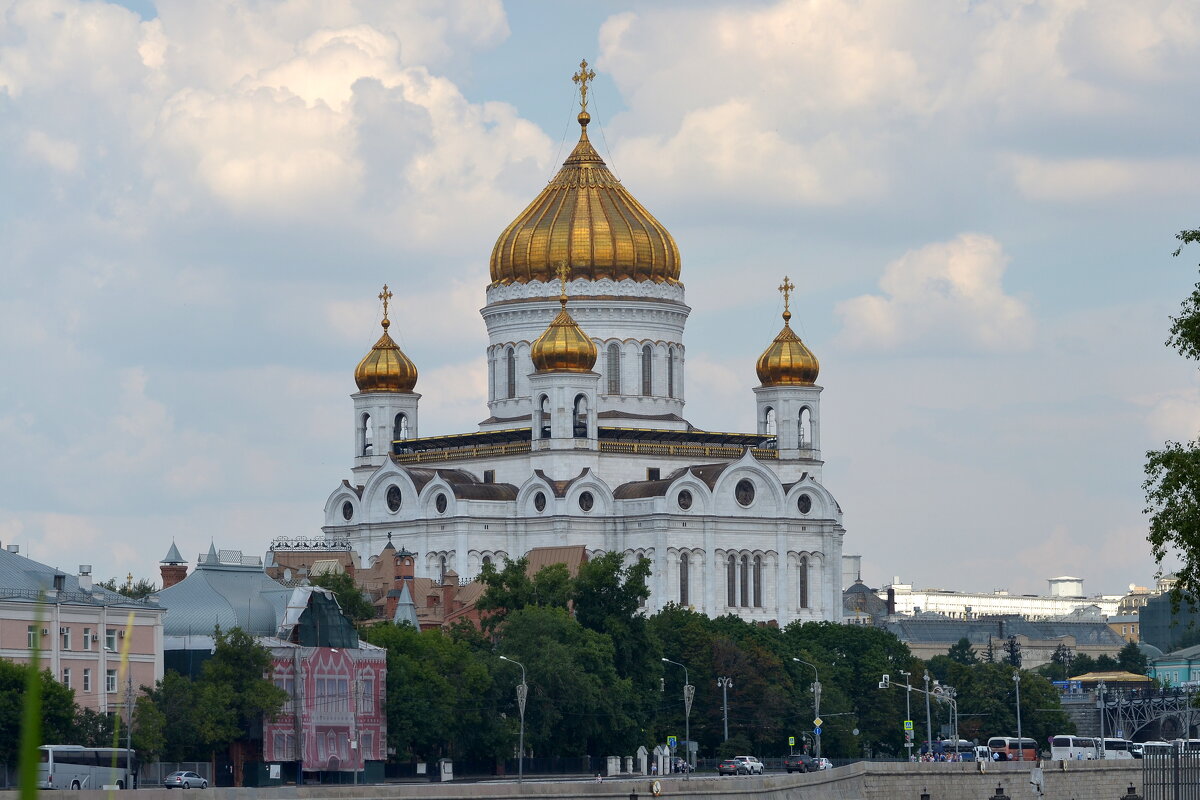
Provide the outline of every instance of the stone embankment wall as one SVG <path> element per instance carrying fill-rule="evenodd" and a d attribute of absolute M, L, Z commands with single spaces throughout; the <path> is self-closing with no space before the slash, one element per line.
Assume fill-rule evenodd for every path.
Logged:
<path fill-rule="evenodd" d="M 930 800 L 990 800 L 999 785 L 1010 800 L 1120 800 L 1131 786 L 1141 795 L 1141 761 L 1041 762 L 1041 789 L 1030 780 L 1038 774 L 1036 765 L 1013 763 L 958 764 L 860 763 L 820 773 L 739 777 L 693 776 L 689 782 L 676 775 L 661 779 L 663 798 L 721 798 L 725 800 L 918 800 L 927 793 Z M 256 789 L 211 789 L 184 794 L 181 790 L 140 790 L 128 800 L 371 800 L 516 800 L 523 797 L 539 800 L 567 800 L 571 798 L 650 798 L 650 778 L 589 782 L 534 782 L 490 781 L 478 783 L 422 783 L 363 786 L 334 785 Z M 108 800 L 109 792 L 85 791 L 70 794 L 73 800 Z M 0 792 L 0 800 L 17 800 L 17 792 Z M 113 792 L 113 800 L 122 800 L 123 795 Z"/>

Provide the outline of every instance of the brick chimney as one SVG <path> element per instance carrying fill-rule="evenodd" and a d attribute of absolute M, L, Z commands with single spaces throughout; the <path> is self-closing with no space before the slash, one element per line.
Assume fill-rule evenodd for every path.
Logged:
<path fill-rule="evenodd" d="M 458 609 L 456 598 L 458 591 L 458 574 L 450 568 L 445 574 L 442 586 L 442 604 L 446 615 Z"/>

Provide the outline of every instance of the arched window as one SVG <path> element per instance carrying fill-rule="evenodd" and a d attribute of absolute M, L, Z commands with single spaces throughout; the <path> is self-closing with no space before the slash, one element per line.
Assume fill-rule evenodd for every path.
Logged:
<path fill-rule="evenodd" d="M 737 606 L 736 585 L 736 557 L 732 554 L 728 556 L 727 565 L 727 606 L 733 607 Z"/>
<path fill-rule="evenodd" d="M 361 420 L 362 455 L 367 456 L 372 454 L 373 440 L 373 435 L 371 422 L 371 418 L 369 414 L 363 414 Z"/>
<path fill-rule="evenodd" d="M 679 587 L 680 605 L 686 608 L 689 604 L 689 557 L 687 553 L 683 553 L 680 557 L 679 572 Z"/>
<path fill-rule="evenodd" d="M 753 563 L 753 604 L 755 608 L 763 608 L 763 590 L 762 585 L 763 571 L 762 556 L 755 556 Z"/>
<path fill-rule="evenodd" d="M 645 345 L 642 350 L 641 357 L 642 396 L 651 396 L 653 389 L 653 367 L 652 363 L 653 353 L 652 349 L 650 345 Z"/>
<path fill-rule="evenodd" d="M 447 559 L 444 555 L 439 558 L 439 571 L 440 583 L 444 584 L 445 582 L 447 570 Z"/>
<path fill-rule="evenodd" d="M 668 351 L 667 371 L 668 397 L 675 398 L 675 350 L 672 346 Z"/>
<path fill-rule="evenodd" d="M 506 398 L 515 398 L 516 394 L 516 365 L 515 348 L 509 347 L 506 353 Z"/>
<path fill-rule="evenodd" d="M 588 419 L 587 398 L 583 395 L 578 395 L 574 400 L 573 431 L 574 437 L 579 438 L 586 438 L 588 434 Z"/>
<path fill-rule="evenodd" d="M 763 425 L 763 434 L 772 436 L 776 435 L 776 421 L 774 409 L 770 407 L 767 407 L 764 412 Z"/>
<path fill-rule="evenodd" d="M 394 423 L 393 440 L 407 440 L 409 437 L 409 426 L 406 414 L 402 413 L 398 413 L 395 418 Z"/>
<path fill-rule="evenodd" d="M 492 559 L 490 555 L 484 555 L 482 559 L 482 565 L 487 566 L 492 564 Z"/>
<path fill-rule="evenodd" d="M 808 557 L 800 557 L 798 572 L 799 607 L 805 609 L 809 607 Z"/>
<path fill-rule="evenodd" d="M 621 350 L 620 346 L 616 343 L 611 343 L 607 349 L 607 393 L 611 395 L 619 395 L 621 392 L 621 376 L 620 372 Z"/>
<path fill-rule="evenodd" d="M 741 559 L 740 570 L 740 605 L 747 608 L 750 605 L 749 588 L 749 556 L 743 555 Z"/>
<path fill-rule="evenodd" d="M 540 438 L 550 438 L 551 434 L 551 417 L 548 396 L 542 395 L 540 398 L 538 407 L 540 419 L 539 423 L 540 433 Z"/>
<path fill-rule="evenodd" d="M 807 406 L 801 409 L 799 417 L 799 444 L 801 448 L 810 448 L 812 445 L 812 426 L 811 411 Z"/>

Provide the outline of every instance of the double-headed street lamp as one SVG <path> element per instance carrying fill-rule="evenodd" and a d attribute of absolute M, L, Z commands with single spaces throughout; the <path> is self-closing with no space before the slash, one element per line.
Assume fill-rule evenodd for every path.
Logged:
<path fill-rule="evenodd" d="M 690 780 L 690 773 L 692 764 L 690 758 L 691 751 L 690 728 L 690 710 L 694 693 L 694 688 L 690 683 L 688 672 L 686 666 L 678 662 L 663 657 L 661 662 L 673 664 L 682 668 L 685 673 L 684 697 L 685 713 L 685 760 L 690 767 L 685 773 L 685 780 Z"/>
<path fill-rule="evenodd" d="M 523 762 L 524 750 L 523 746 L 524 726 L 524 717 L 527 694 L 526 672 L 523 664 L 513 659 L 500 654 L 499 658 L 517 665 L 521 668 L 522 676 L 521 682 L 516 688 L 518 702 L 520 721 L 519 748 L 519 772 L 518 779 L 519 783 L 523 782 Z"/>
<path fill-rule="evenodd" d="M 723 710 L 724 732 L 724 741 L 728 741 L 728 701 L 727 692 L 729 687 L 733 686 L 732 678 L 727 676 L 721 676 L 716 679 L 718 687 L 723 689 Z"/>
<path fill-rule="evenodd" d="M 814 669 L 814 681 L 812 685 L 814 714 L 815 757 L 820 759 L 821 753 L 820 714 L 819 710 L 820 706 L 821 686 L 817 667 L 813 664 L 793 656 L 792 660 L 810 667 Z"/>

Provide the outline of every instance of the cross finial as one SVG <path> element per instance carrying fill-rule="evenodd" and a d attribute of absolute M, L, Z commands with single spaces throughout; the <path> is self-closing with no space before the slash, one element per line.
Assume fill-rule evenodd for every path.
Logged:
<path fill-rule="evenodd" d="M 783 315 L 785 322 L 789 320 L 791 316 L 789 304 L 790 304 L 790 294 L 796 287 L 790 280 L 786 275 L 778 289 L 784 296 L 785 309 Z"/>
<path fill-rule="evenodd" d="M 586 112 L 587 106 L 587 101 L 588 83 L 593 80 L 596 76 L 595 72 L 588 69 L 588 63 L 585 59 L 580 62 L 580 70 L 572 76 L 572 80 L 579 85 L 581 100 L 581 110 Z"/>
<path fill-rule="evenodd" d="M 570 276 L 570 267 L 566 261 L 561 261 L 557 269 L 558 276 L 560 280 L 561 289 L 560 296 L 560 303 L 565 307 L 567 300 L 567 282 Z"/>
<path fill-rule="evenodd" d="M 383 317 L 384 321 L 388 321 L 388 309 L 389 301 L 394 295 L 390 291 L 387 284 L 384 284 L 381 292 L 377 297 L 383 302 Z"/>

